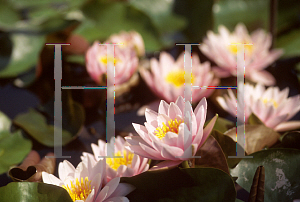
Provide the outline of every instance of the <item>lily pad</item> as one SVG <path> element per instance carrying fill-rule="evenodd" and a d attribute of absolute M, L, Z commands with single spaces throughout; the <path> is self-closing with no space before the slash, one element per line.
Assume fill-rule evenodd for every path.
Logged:
<path fill-rule="evenodd" d="M 300 151 L 296 149 L 270 149 L 261 151 L 251 154 L 252 158 L 246 158 L 241 161 L 235 168 L 231 170 L 231 176 L 238 176 L 237 183 L 249 192 L 252 184 L 254 174 L 258 166 L 265 166 L 265 192 L 264 197 L 266 202 L 271 202 L 294 201 L 292 200 L 300 198 L 300 177 L 299 173 L 300 165 Z"/>
<path fill-rule="evenodd" d="M 254 153 L 255 152 L 261 150 L 266 147 L 270 147 L 274 145 L 278 140 L 280 136 L 281 135 L 270 128 L 269 128 L 263 125 L 245 125 L 245 152 L 248 154 Z M 225 135 L 227 135 L 233 139 L 235 142 L 236 140 L 236 128 L 232 128 L 232 129 L 226 132 Z M 243 128 L 244 126 L 237 126 Z"/>
<path fill-rule="evenodd" d="M 68 193 L 64 188 L 57 186 L 43 183 L 31 182 L 12 182 L 5 186 L 0 188 L 0 201 L 8 201 L 19 202 L 23 201 L 38 202 L 72 202 L 72 200 Z"/>
<path fill-rule="evenodd" d="M 83 36 L 90 42 L 97 40 L 104 40 L 108 38 L 111 34 L 117 33 L 123 30 L 128 31 L 134 30 L 140 33 L 144 40 L 146 50 L 150 51 L 154 51 L 159 50 L 162 46 L 163 41 L 160 40 L 160 36 L 148 16 L 143 13 L 135 8 L 126 3 L 122 2 L 114 3 L 106 3 L 94 2 L 92 3 L 88 3 L 84 6 L 82 10 L 86 18 L 79 27 L 75 31 L 75 33 Z M 135 19 L 139 19 L 138 21 Z"/>
<path fill-rule="evenodd" d="M 235 201 L 236 194 L 233 180 L 229 175 L 219 169 L 209 168 L 191 168 L 185 169 L 173 168 L 175 169 L 160 171 L 148 171 L 132 177 L 122 177 L 120 182 L 125 182 L 133 185 L 137 188 L 127 196 L 131 202 L 140 201 L 150 202 L 161 201 L 221 201 L 219 202 L 228 201 Z"/>
<path fill-rule="evenodd" d="M 0 74 L 0 78 L 3 77 L 15 77 L 24 72 L 34 67 L 38 60 L 39 54 L 45 42 L 45 37 L 43 36 L 37 36 L 21 34 L 11 34 L 11 36 L 10 37 L 13 43 L 13 47 L 9 63 L 4 69 L 1 69 Z"/>
<path fill-rule="evenodd" d="M 9 170 L 10 167 L 19 163 L 23 160 L 30 151 L 32 146 L 32 144 L 30 140 L 23 138 L 23 137 L 20 130 L 16 132 L 11 134 L 9 131 L 0 131 L 0 174 L 4 173 Z M 6 201 L 4 200 L 0 200 L 1 201 Z"/>
<path fill-rule="evenodd" d="M 22 128 L 35 139 L 42 144 L 43 144 L 50 147 L 57 146 L 54 141 L 54 125 L 48 125 L 46 119 L 42 114 L 37 111 L 33 109 L 28 109 L 30 110 L 26 113 L 19 114 L 13 121 L 14 123 Z M 66 145 L 68 143 L 72 140 L 74 135 L 73 135 L 69 132 L 65 130 L 62 130 L 62 145 Z"/>

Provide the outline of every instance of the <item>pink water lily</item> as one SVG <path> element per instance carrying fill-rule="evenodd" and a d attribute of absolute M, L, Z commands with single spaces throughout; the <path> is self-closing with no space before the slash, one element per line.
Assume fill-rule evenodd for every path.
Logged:
<path fill-rule="evenodd" d="M 87 166 L 84 163 L 80 162 L 76 168 L 75 168 L 69 161 L 65 160 L 59 164 L 58 171 L 59 178 L 45 172 L 42 173 L 43 182 L 49 184 L 60 186 L 66 189 L 73 201 L 80 202 L 109 202 L 130 201 L 125 196 L 129 193 L 135 189 L 132 185 L 124 183 L 120 183 L 120 178 L 118 177 L 113 179 L 105 185 L 103 183 L 105 176 L 106 178 L 105 169 L 105 163 L 103 160 L 99 161 L 93 166 L 91 166 L 91 162 L 89 160 Z"/>
<path fill-rule="evenodd" d="M 168 102 L 175 102 L 178 96 L 184 96 L 185 73 L 184 68 L 184 53 L 181 54 L 175 62 L 174 58 L 171 55 L 165 52 L 162 52 L 158 61 L 154 58 L 150 59 L 151 73 L 145 69 L 140 70 L 142 76 L 152 91 L 158 96 Z M 215 78 L 213 73 L 211 70 L 209 62 L 200 63 L 199 56 L 193 53 L 192 60 L 192 71 L 191 80 L 192 86 L 198 86 L 196 87 L 206 86 L 217 86 L 219 82 L 219 79 Z M 193 101 L 197 102 L 204 97 L 209 97 L 215 89 L 195 88 L 192 91 Z"/>
<path fill-rule="evenodd" d="M 115 156 L 124 156 L 121 158 L 106 158 L 106 169 L 107 177 L 106 179 L 108 183 L 111 180 L 116 177 L 130 177 L 141 173 L 149 169 L 148 159 L 132 153 L 132 152 L 124 147 L 128 144 L 122 137 L 118 136 L 115 140 L 115 144 L 114 146 L 111 138 L 110 144 L 107 144 L 102 140 L 98 140 L 98 145 L 92 143 L 91 146 L 93 151 L 93 155 L 85 152 L 83 152 L 83 156 L 81 157 L 82 161 L 86 163 L 88 159 L 94 164 L 100 159 L 104 159 L 100 157 L 106 156 L 107 152 L 107 145 L 111 151 L 115 151 Z"/>
<path fill-rule="evenodd" d="M 246 124 L 249 117 L 253 112 L 267 127 L 272 128 L 276 131 L 285 131 L 300 128 L 300 121 L 287 121 L 290 119 L 298 112 L 300 111 L 300 94 L 292 97 L 288 97 L 289 92 L 289 88 L 285 88 L 282 92 L 278 87 L 270 87 L 266 89 L 263 85 L 257 84 L 255 87 L 249 84 L 245 84 L 244 91 L 245 118 Z M 243 117 L 243 110 L 235 108 L 237 107 L 236 97 L 231 90 L 228 90 L 229 96 L 227 94 L 223 97 L 217 97 L 217 102 L 221 105 L 223 109 L 227 111 L 234 116 L 236 116 L 236 112 L 241 113 L 240 117 Z M 239 86 L 243 85 L 241 82 Z"/>
<path fill-rule="evenodd" d="M 108 40 L 109 42 L 118 44 L 122 43 L 125 45 L 119 47 L 123 48 L 127 47 L 134 48 L 138 56 L 144 56 L 145 54 L 145 47 L 144 42 L 142 37 L 138 32 L 134 31 L 127 32 L 123 31 L 122 30 L 119 34 L 115 34 L 111 36 L 110 37 Z"/>
<path fill-rule="evenodd" d="M 235 31 L 231 34 L 225 26 L 219 26 L 219 34 L 215 34 L 211 31 L 207 32 L 207 37 L 199 47 L 203 53 L 217 64 L 213 69 L 217 76 L 221 78 L 223 77 L 227 77 L 231 75 L 236 76 L 237 74 L 236 64 L 237 54 L 237 46 L 229 45 L 238 43 L 247 44 L 254 44 L 245 46 L 245 77 L 252 81 L 261 83 L 267 85 L 274 85 L 275 81 L 274 77 L 268 72 L 264 70 L 264 69 L 276 60 L 282 55 L 283 51 L 278 49 L 269 50 L 271 45 L 272 36 L 261 29 L 256 30 L 250 36 L 246 27 L 240 23 L 235 27 Z"/>
<path fill-rule="evenodd" d="M 146 121 L 144 125 L 145 126 L 133 123 L 135 129 L 139 136 L 129 136 L 125 137 L 129 144 L 128 148 L 133 152 L 144 157 L 156 160 L 166 160 L 157 165 L 156 168 L 167 167 L 173 167 L 190 158 L 195 155 L 197 151 L 204 143 L 211 131 L 216 120 L 217 116 L 214 117 L 207 126 L 203 129 L 204 124 L 206 117 L 207 107 L 207 103 L 204 97 L 197 106 L 194 112 L 189 102 L 184 102 L 183 98 L 180 95 L 174 104 L 174 101 L 169 104 L 162 100 L 160 104 L 157 112 L 147 109 L 145 113 Z M 184 111 L 186 106 L 188 108 L 187 113 L 191 112 L 191 116 L 188 123 L 184 123 Z M 184 133 L 185 127 L 187 131 L 185 135 Z"/>
<path fill-rule="evenodd" d="M 107 58 L 107 49 L 106 45 L 99 45 L 100 41 L 96 41 L 88 50 L 86 54 L 86 67 L 89 74 L 93 80 L 99 84 L 101 83 L 101 79 L 103 75 L 107 73 L 107 60 L 113 60 L 115 67 L 115 84 L 118 85 L 123 83 L 129 80 L 138 67 L 138 58 L 136 52 L 132 47 L 126 47 L 122 48 L 118 46 L 120 45 L 115 45 L 114 50 L 115 48 L 114 55 Z M 109 42 L 104 42 L 107 43 Z M 111 80 L 112 82 L 112 77 Z"/>

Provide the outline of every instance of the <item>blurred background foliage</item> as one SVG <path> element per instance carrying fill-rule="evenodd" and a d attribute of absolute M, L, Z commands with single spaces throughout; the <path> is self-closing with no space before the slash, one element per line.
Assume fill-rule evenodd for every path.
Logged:
<path fill-rule="evenodd" d="M 208 30 L 216 30 L 221 23 L 232 30 L 238 22 L 244 22 L 250 31 L 260 28 L 269 29 L 270 0 L 200 0 L 196 1 L 190 0 L 114 0 L 46 0 L 37 1 L 27 0 L 2 0 L 0 4 L 0 40 L 1 44 L 0 55 L 0 77 L 3 78 L 19 76 L 37 66 L 39 55 L 45 43 L 63 42 L 62 37 L 53 37 L 54 32 L 66 37 L 72 33 L 81 35 L 90 43 L 96 40 L 104 41 L 109 36 L 122 30 L 128 31 L 135 30 L 141 34 L 145 42 L 146 52 L 152 52 L 172 47 L 177 43 L 200 43 Z M 285 48 L 285 57 L 300 56 L 300 2 L 296 0 L 278 0 L 278 9 L 276 39 L 276 47 Z M 35 75 L 20 78 L 26 82 L 34 80 Z"/>
<path fill-rule="evenodd" d="M 67 43 L 70 36 L 75 34 L 84 38 L 90 45 L 96 40 L 103 42 L 112 34 L 117 33 L 123 30 L 127 31 L 134 30 L 140 33 L 144 39 L 147 56 L 151 56 L 160 51 L 173 49 L 176 43 L 201 43 L 208 30 L 218 31 L 218 26 L 223 24 L 232 32 L 237 23 L 243 22 L 250 32 L 258 28 L 262 28 L 269 32 L 270 20 L 270 0 L 150 0 L 19 0 L 0 0 L 0 87 L 9 83 L 19 88 L 26 88 L 44 95 L 40 99 L 41 103 L 39 107 L 26 112 L 21 112 L 15 117 L 6 118 L 5 111 L 7 107 L 0 107 L 0 119 L 6 119 L 5 130 L 0 127 L 0 139 L 10 142 L 14 133 L 18 134 L 20 144 L 25 145 L 22 151 L 26 155 L 31 148 L 31 144 L 22 139 L 21 133 L 17 130 L 10 132 L 9 128 L 12 122 L 18 129 L 22 129 L 40 143 L 50 147 L 52 140 L 46 137 L 36 138 L 42 134 L 53 134 L 53 98 L 54 94 L 51 85 L 53 85 L 53 46 L 45 46 L 45 43 Z M 276 78 L 278 87 L 282 84 L 287 86 L 285 82 L 291 82 L 291 76 L 283 73 L 278 69 L 293 69 L 298 72 L 298 78 L 300 78 L 300 0 L 278 0 L 277 19 L 275 38 L 275 48 L 281 48 L 285 51 L 282 62 L 278 62 L 276 68 L 269 69 Z M 76 137 L 85 121 L 97 113 L 89 110 L 89 116 L 85 116 L 84 108 L 72 99 L 68 93 L 64 95 L 66 110 L 62 113 L 68 118 L 64 121 L 65 129 L 65 145 Z M 0 173 L 5 172 L 10 165 L 20 162 L 25 155 L 14 159 L 13 162 L 4 162 L 0 151 L 0 162 L 6 165 L 0 168 Z M 82 74 L 78 68 L 79 73 L 71 75 L 72 81 L 66 78 L 65 82 L 69 85 L 77 79 L 82 81 Z M 74 54 L 70 59 L 78 63 L 84 63 L 84 54 Z M 71 72 L 78 67 L 63 62 L 64 71 Z M 88 93 L 91 103 L 104 94 Z M 12 103 L 9 97 L 5 95 L 0 95 L 1 102 Z M 47 80 L 36 82 L 41 73 L 48 74 Z M 37 124 L 43 125 L 35 131 Z M 10 153 L 13 157 L 19 154 Z M 7 154 L 12 151 L 6 150 Z M 300 89 L 296 85 L 295 89 Z"/>

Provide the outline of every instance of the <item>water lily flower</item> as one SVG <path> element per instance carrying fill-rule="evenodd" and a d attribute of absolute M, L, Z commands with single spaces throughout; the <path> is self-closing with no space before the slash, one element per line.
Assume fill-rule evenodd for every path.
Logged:
<path fill-rule="evenodd" d="M 184 53 L 181 54 L 175 62 L 174 58 L 171 55 L 165 52 L 162 52 L 158 61 L 154 58 L 150 59 L 151 73 L 145 69 L 140 70 L 142 77 L 153 92 L 162 99 L 166 100 L 168 102 L 175 102 L 178 96 L 184 96 L 185 75 L 184 66 Z M 219 82 L 218 78 L 214 78 L 214 75 L 210 67 L 210 63 L 206 62 L 201 64 L 198 56 L 193 54 L 192 59 L 192 71 L 191 80 L 192 86 L 217 86 Z M 196 88 L 198 89 L 192 89 L 192 96 L 193 102 L 197 102 L 204 97 L 209 97 L 215 89 Z"/>
<path fill-rule="evenodd" d="M 244 90 L 245 120 L 246 124 L 251 113 L 256 115 L 267 127 L 272 128 L 276 131 L 285 131 L 300 128 L 300 121 L 287 121 L 290 119 L 300 110 L 300 94 L 292 97 L 288 97 L 289 92 L 289 88 L 285 88 L 282 92 L 278 87 L 270 87 L 266 89 L 262 84 L 257 84 L 255 87 L 249 84 L 245 84 Z M 217 97 L 218 102 L 222 108 L 234 116 L 236 116 L 236 112 L 241 113 L 241 117 L 243 117 L 243 110 L 235 108 L 237 107 L 236 97 L 231 90 L 228 90 L 229 96 L 227 94 L 223 97 Z M 239 83 L 239 86 L 243 85 L 243 83 Z M 242 101 L 244 100 L 240 99 Z"/>
<path fill-rule="evenodd" d="M 281 56 L 283 52 L 282 50 L 278 49 L 269 50 L 271 45 L 272 35 L 266 33 L 261 29 L 256 30 L 250 36 L 245 25 L 239 23 L 235 28 L 235 32 L 230 33 L 226 27 L 222 25 L 219 26 L 219 34 L 215 34 L 211 31 L 208 30 L 207 37 L 199 47 L 202 52 L 208 57 L 216 63 L 218 67 L 212 67 L 217 76 L 221 78 L 225 77 L 229 77 L 230 75 L 237 76 L 237 62 L 236 64 L 237 56 L 237 46 L 229 45 L 232 44 L 242 43 L 245 44 L 254 44 L 252 45 L 245 45 L 245 77 L 252 81 L 257 83 L 259 82 L 265 85 L 274 85 L 275 81 L 274 77 L 268 72 L 264 70 L 264 69 L 271 64 Z"/>
<path fill-rule="evenodd" d="M 128 144 L 122 137 L 118 136 L 115 140 L 115 146 L 112 141 L 112 138 L 109 144 L 102 140 L 98 140 L 98 145 L 92 143 L 91 146 L 93 151 L 93 155 L 85 152 L 83 152 L 83 156 L 81 158 L 83 162 L 87 162 L 87 158 L 90 158 L 90 161 L 94 164 L 100 159 L 102 159 L 101 156 L 106 156 L 107 152 L 107 144 L 111 152 L 114 151 L 116 156 L 122 156 L 122 158 L 106 158 L 106 164 L 107 182 L 116 177 L 130 177 L 141 173 L 149 169 L 148 159 L 140 156 L 133 153 L 124 147 Z"/>
<path fill-rule="evenodd" d="M 121 48 L 122 45 L 114 45 L 115 52 L 114 50 L 114 55 L 107 58 L 107 45 L 99 45 L 100 41 L 96 41 L 87 51 L 86 56 L 86 65 L 87 71 L 91 77 L 96 83 L 100 84 L 101 82 L 102 75 L 107 73 L 107 66 L 108 60 L 113 60 L 115 67 L 115 84 L 118 85 L 123 83 L 129 80 L 138 67 L 138 58 L 134 49 L 129 47 L 125 48 Z M 110 78 L 110 79 L 112 83 L 112 78 Z M 107 43 L 109 42 L 104 42 Z"/>
<path fill-rule="evenodd" d="M 217 117 L 216 115 L 205 128 L 203 128 L 206 117 L 207 109 L 207 103 L 204 97 L 197 106 L 194 112 L 189 102 L 185 102 L 180 95 L 174 104 L 174 101 L 169 104 L 163 100 L 161 101 L 158 109 L 158 113 L 152 110 L 147 109 L 145 113 L 146 121 L 144 125 L 145 126 L 133 123 L 133 127 L 134 127 L 139 136 L 127 136 L 125 138 L 131 146 L 126 147 L 133 152 L 146 158 L 157 160 L 166 160 L 156 165 L 156 169 L 167 167 L 173 167 L 179 165 L 182 161 L 187 160 L 196 154 L 196 153 L 206 140 L 212 129 Z M 186 113 L 191 114 L 188 122 L 184 122 L 184 113 L 187 107 Z M 186 129 L 186 134 L 183 133 Z"/>
<path fill-rule="evenodd" d="M 145 47 L 144 42 L 142 37 L 138 32 L 132 31 L 128 32 L 122 31 L 118 34 L 115 34 L 110 36 L 108 40 L 109 42 L 118 44 L 122 43 L 125 45 L 123 46 L 119 46 L 122 48 L 127 47 L 134 48 L 138 56 L 144 56 L 145 54 Z"/>
<path fill-rule="evenodd" d="M 43 182 L 49 184 L 60 186 L 66 189 L 73 201 L 80 202 L 93 202 L 124 201 L 129 201 L 125 196 L 129 193 L 135 189 L 132 185 L 124 183 L 119 183 L 121 178 L 115 178 L 113 179 L 105 185 L 103 185 L 103 180 L 105 177 L 105 164 L 104 160 L 97 162 L 94 167 L 91 166 L 91 162 L 88 161 L 88 166 L 81 162 L 80 162 L 76 168 L 75 168 L 69 161 L 65 160 L 59 164 L 58 171 L 59 178 L 58 178 L 51 174 L 44 172 L 42 174 Z"/>

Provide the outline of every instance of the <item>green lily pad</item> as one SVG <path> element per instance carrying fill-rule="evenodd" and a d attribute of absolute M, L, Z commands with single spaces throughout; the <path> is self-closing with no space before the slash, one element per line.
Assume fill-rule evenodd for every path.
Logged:
<path fill-rule="evenodd" d="M 280 147 L 287 148 L 289 148 L 300 149 L 300 131 L 291 131 L 293 132 L 288 132 L 281 137 L 281 142 Z"/>
<path fill-rule="evenodd" d="M 300 177 L 299 173 L 300 163 L 300 151 L 296 149 L 270 149 L 261 151 L 251 154 L 252 158 L 247 158 L 242 160 L 235 168 L 231 170 L 231 176 L 238 176 L 237 183 L 249 192 L 252 184 L 253 177 L 258 166 L 265 166 L 265 192 L 264 196 L 266 202 L 271 202 L 294 201 L 292 200 L 300 198 Z"/>
<path fill-rule="evenodd" d="M 222 0 L 215 3 L 213 7 L 214 23 L 214 29 L 216 33 L 219 25 L 225 25 L 229 30 L 233 31 L 237 23 L 243 22 L 251 32 L 260 27 L 268 30 L 269 6 L 269 1 L 261 0 L 253 0 L 249 1 L 245 0 L 238 1 L 228 0 Z"/>
<path fill-rule="evenodd" d="M 250 154 L 263 149 L 266 147 L 270 147 L 274 145 L 278 140 L 280 136 L 280 134 L 275 131 L 274 130 L 263 125 L 247 125 L 246 123 L 245 128 L 245 152 L 250 155 Z M 236 141 L 236 128 L 231 129 L 224 134 L 230 137 L 235 141 Z M 237 126 L 242 128 L 245 126 Z"/>
<path fill-rule="evenodd" d="M 249 117 L 248 119 L 248 123 L 251 125 L 258 125 L 263 124 L 264 126 L 264 124 L 256 115 L 252 113 Z"/>
<path fill-rule="evenodd" d="M 300 33 L 300 29 L 295 29 L 287 34 L 283 35 L 282 36 L 277 38 L 276 43 L 276 47 L 279 48 L 283 48 L 284 50 L 284 57 L 288 57 L 299 56 L 300 54 Z"/>
<path fill-rule="evenodd" d="M 26 139 L 22 137 L 21 131 L 17 131 L 17 132 L 11 134 L 9 131 L 0 131 L 0 174 L 4 173 L 9 170 L 10 167 L 19 163 L 23 160 L 30 151 L 32 146 L 32 145 L 31 141 Z M 0 200 L 1 201 L 6 201 L 4 200 Z"/>
<path fill-rule="evenodd" d="M 235 123 L 232 122 L 228 120 L 221 117 L 217 117 L 219 118 L 217 119 L 215 124 L 213 128 L 214 130 L 218 130 L 219 132 L 223 133 L 227 131 L 231 128 L 235 126 Z"/>
<path fill-rule="evenodd" d="M 233 168 L 234 167 L 239 163 L 241 159 L 239 158 L 227 158 L 230 156 L 236 156 L 236 144 L 237 144 L 233 139 L 226 135 L 216 130 L 213 130 L 211 134 L 219 144 L 226 158 L 228 165 L 229 168 Z"/>
<path fill-rule="evenodd" d="M 103 40 L 107 39 L 111 35 L 117 33 L 123 30 L 128 31 L 134 30 L 140 33 L 143 38 L 145 45 L 146 50 L 151 51 L 155 51 L 159 50 L 162 46 L 162 42 L 160 39 L 160 37 L 148 16 L 139 11 L 128 4 L 123 2 L 113 3 L 107 3 L 93 2 L 84 6 L 82 10 L 86 18 L 79 27 L 75 30 L 75 34 L 78 34 L 84 37 L 90 42 L 97 40 Z M 139 19 L 138 21 L 135 19 Z"/>
<path fill-rule="evenodd" d="M 152 23 L 156 28 L 158 32 L 166 38 L 167 34 L 168 35 L 174 34 L 175 31 L 184 28 L 185 24 L 185 20 L 180 16 L 173 13 L 172 10 L 175 1 L 173 0 L 154 0 L 150 1 L 146 0 L 130 0 L 129 3 L 133 7 L 147 15 L 150 19 Z"/>
<path fill-rule="evenodd" d="M 31 182 L 12 182 L 5 186 L 0 188 L 0 201 L 6 201 L 21 202 L 25 201 L 36 202 L 72 202 L 72 200 L 68 193 L 64 188 L 57 186 L 43 183 Z"/>
<path fill-rule="evenodd" d="M 29 112 L 20 114 L 13 120 L 14 123 L 22 128 L 35 139 L 42 144 L 52 147 L 55 146 L 59 146 L 54 143 L 54 125 L 48 125 L 46 119 L 42 114 L 37 111 L 33 109 L 29 109 Z M 69 132 L 65 130 L 62 130 L 62 145 L 66 145 L 68 143 L 73 139 L 73 135 Z"/>
<path fill-rule="evenodd" d="M 0 74 L 0 78 L 3 77 L 15 77 L 24 72 L 34 67 L 38 60 L 39 54 L 45 42 L 45 37 L 43 36 L 37 36 L 21 34 L 11 34 L 11 36 L 10 37 L 13 43 L 13 47 L 9 63 L 4 69 L 1 69 Z"/>
<path fill-rule="evenodd" d="M 137 188 L 127 196 L 131 202 L 140 201 L 150 202 L 161 201 L 221 201 L 235 201 L 236 195 L 234 183 L 230 175 L 218 169 L 210 168 L 193 168 L 183 169 L 175 168 L 170 170 L 156 171 L 148 171 L 132 177 L 122 177 L 121 182 L 129 183 Z"/>
<path fill-rule="evenodd" d="M 4 113 L 0 111 L 0 132 L 3 131 L 8 130 L 6 131 L 10 130 L 11 122 L 11 121 Z"/>

